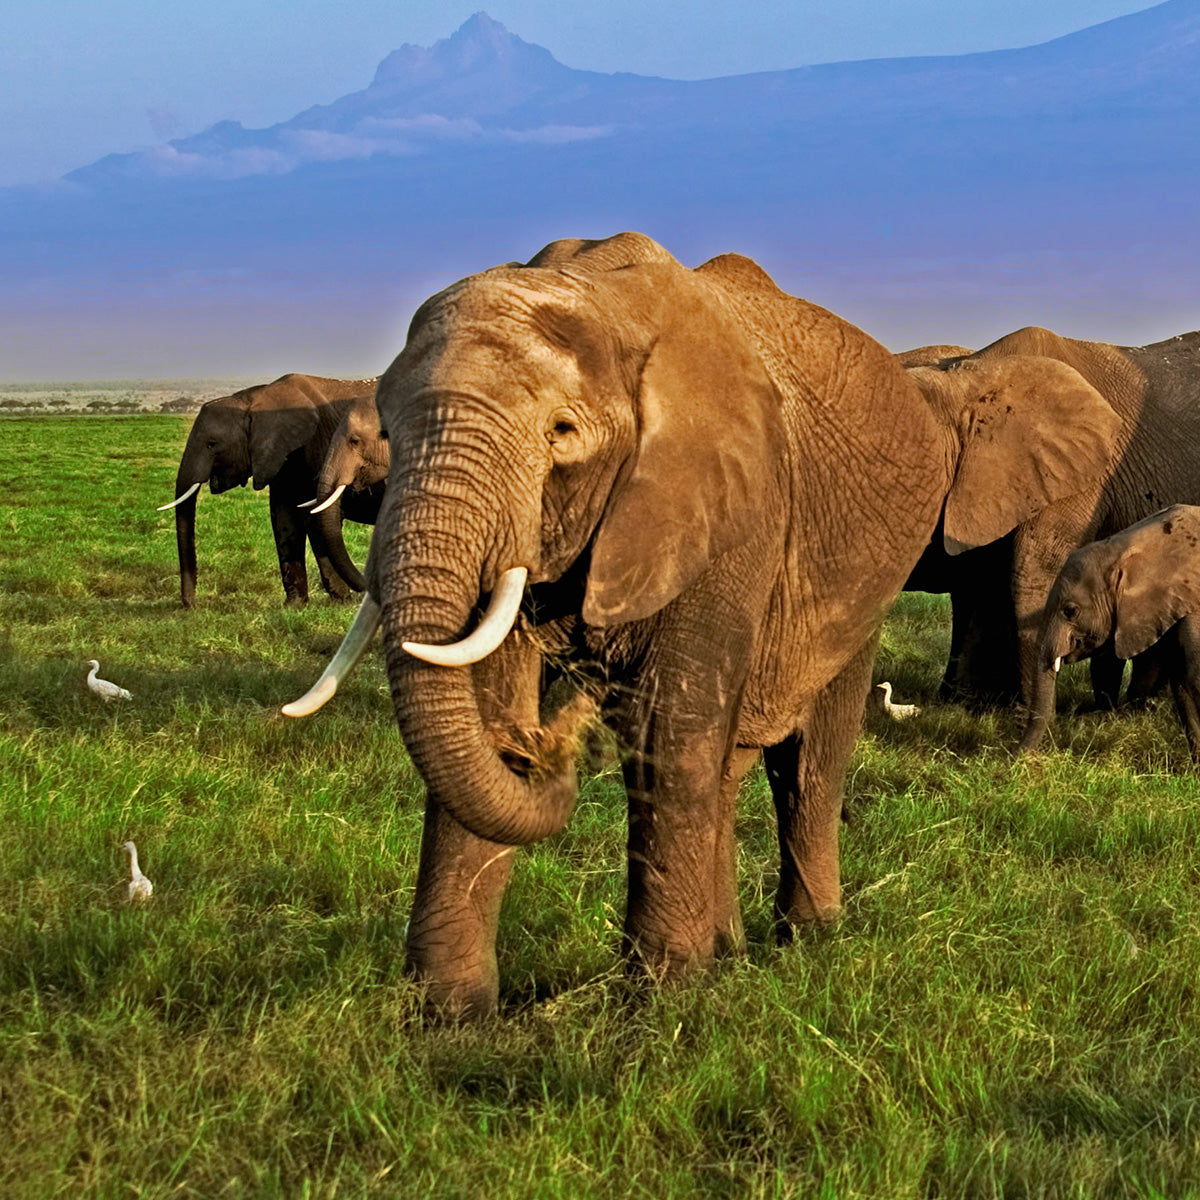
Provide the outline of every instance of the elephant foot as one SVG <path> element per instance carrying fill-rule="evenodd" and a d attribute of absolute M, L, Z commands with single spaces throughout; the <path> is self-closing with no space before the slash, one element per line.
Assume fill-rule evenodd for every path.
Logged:
<path fill-rule="evenodd" d="M 295 593 L 291 593 L 286 595 L 284 603 L 284 608 L 302 608 L 306 606 L 309 598 L 305 595 L 300 595 Z"/>

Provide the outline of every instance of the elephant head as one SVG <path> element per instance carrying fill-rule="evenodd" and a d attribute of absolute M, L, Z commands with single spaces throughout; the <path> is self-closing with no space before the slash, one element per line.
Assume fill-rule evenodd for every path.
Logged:
<path fill-rule="evenodd" d="M 176 501 L 162 508 L 175 507 L 182 603 L 186 608 L 194 605 L 196 576 L 195 533 L 196 492 L 206 481 L 214 495 L 251 481 L 257 491 L 275 480 L 291 456 L 313 444 L 323 430 L 325 437 L 312 472 L 318 470 L 328 438 L 344 411 L 345 402 L 335 408 L 330 406 L 362 390 L 362 381 L 340 381 L 289 373 L 270 384 L 253 387 L 207 402 L 200 410 L 189 433 L 176 478 Z"/>
<path fill-rule="evenodd" d="M 375 396 L 371 393 L 357 398 L 333 434 L 318 481 L 317 496 L 310 513 L 318 518 L 333 564 L 341 575 L 360 591 L 365 590 L 365 580 L 346 550 L 341 528 L 343 510 L 354 504 L 348 515 L 372 524 L 377 515 L 388 473 L 390 458 L 388 441 L 383 437 Z"/>
<path fill-rule="evenodd" d="M 415 314 L 405 348 L 378 383 L 377 404 L 391 450 L 390 472 L 366 570 L 369 593 L 355 637 L 370 632 L 370 607 L 379 602 L 393 702 L 408 750 L 436 799 L 477 836 L 511 844 L 538 840 L 562 826 L 574 801 L 571 756 L 558 756 L 555 767 L 531 770 L 499 752 L 505 731 L 487 727 L 467 663 L 495 647 L 509 631 L 526 576 L 546 596 L 578 589 L 571 607 L 597 631 L 646 618 L 665 606 L 703 572 L 714 557 L 743 542 L 764 519 L 758 484 L 772 470 L 783 444 L 778 397 L 746 333 L 721 310 L 713 288 L 646 237 L 626 233 L 602 242 L 553 242 L 526 266 L 497 268 L 461 281 L 430 299 Z M 505 613 L 486 617 L 459 651 L 485 596 Z M 327 699 L 345 665 L 336 658 L 317 690 Z M 289 705 L 290 716 L 312 709 Z"/>
<path fill-rule="evenodd" d="M 1037 693 L 1037 702 L 1027 721 L 1020 748 L 1035 750 L 1054 714 L 1055 680 L 1062 664 L 1078 662 L 1109 644 L 1118 659 L 1128 659 L 1146 651 L 1174 624 L 1200 607 L 1200 508 L 1175 504 L 1110 537 L 1079 548 L 1070 554 L 1050 590 L 1039 629 L 1038 664 L 1040 673 L 1051 682 Z"/>

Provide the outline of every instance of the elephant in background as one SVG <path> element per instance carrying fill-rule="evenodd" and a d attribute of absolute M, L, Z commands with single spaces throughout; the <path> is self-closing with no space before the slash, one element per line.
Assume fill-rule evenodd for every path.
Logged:
<path fill-rule="evenodd" d="M 215 495 L 252 480 L 256 490 L 269 486 L 270 515 L 287 606 L 303 606 L 309 599 L 304 540 L 310 540 L 325 589 L 334 597 L 347 598 L 353 586 L 334 570 L 326 535 L 299 505 L 312 498 L 332 434 L 353 400 L 374 387 L 374 380 L 339 380 L 290 373 L 268 384 L 256 386 L 205 403 L 190 430 L 177 473 L 174 505 L 175 510 L 182 604 L 186 608 L 195 605 L 196 567 L 195 530 L 196 493 L 205 481 Z M 336 540 L 341 543 L 339 524 Z"/>
<path fill-rule="evenodd" d="M 649 237 L 624 233 L 603 241 L 555 241 L 524 265 L 499 267 L 456 283 L 419 307 L 403 350 L 379 381 L 376 403 L 392 450 L 389 478 L 366 569 L 369 590 L 343 646 L 311 693 L 283 711 L 304 716 L 330 696 L 380 623 L 397 723 L 428 789 L 424 833 L 407 945 L 408 964 L 434 1004 L 461 1013 L 491 1012 L 498 1000 L 495 928 L 515 846 L 559 831 L 574 805 L 574 731 L 595 705 L 619 739 L 629 806 L 628 891 L 623 943 L 633 966 L 657 977 L 677 975 L 745 943 L 737 899 L 734 807 L 740 779 L 761 751 L 775 803 L 782 862 L 774 914 L 779 938 L 840 913 L 838 844 L 843 774 L 861 722 L 882 620 L 945 511 L 945 536 L 955 549 L 989 543 L 1046 504 L 1078 491 L 1105 469 L 1115 414 L 1071 367 L 1038 359 L 1008 359 L 951 372 L 904 369 L 882 345 L 826 310 L 782 292 L 753 261 L 730 253 L 688 270 Z"/>
<path fill-rule="evenodd" d="M 895 354 L 902 367 L 940 366 L 949 360 L 968 356 L 974 352 L 969 348 L 951 344 L 937 344 L 915 348 Z"/>
<path fill-rule="evenodd" d="M 950 591 L 954 610 L 952 650 L 943 684 L 944 696 L 987 702 L 1021 702 L 1032 714 L 1053 702 L 1054 680 L 1038 662 L 1037 639 L 1042 612 L 1054 580 L 1072 549 L 1121 530 L 1170 503 L 1200 503 L 1200 343 L 1200 332 L 1188 333 L 1141 348 L 1070 339 L 1036 326 L 1012 332 L 967 358 L 948 360 L 939 368 L 952 373 L 976 364 L 996 364 L 1017 356 L 1037 355 L 1072 366 L 1103 395 L 1120 419 L 1109 440 L 1109 464 L 1101 476 L 1020 523 L 1005 542 L 948 561 L 935 543 L 921 562 L 925 581 L 939 577 L 943 586 L 928 589 Z M 1124 663 L 1103 650 L 1091 657 L 1092 679 L 1099 704 L 1116 704 Z M 1135 659 L 1129 697 L 1144 697 L 1156 687 L 1156 668 L 1152 658 Z"/>
<path fill-rule="evenodd" d="M 1095 541 L 1071 553 L 1053 584 L 1040 624 L 1037 648 L 1039 667 L 1055 678 L 1062 663 L 1080 661 L 1106 648 L 1118 662 L 1150 652 L 1170 683 L 1193 762 L 1200 762 L 1200 507 L 1175 504 L 1106 539 Z M 1040 720 L 1034 722 L 1024 748 L 1035 749 L 1053 713 L 1052 695 Z"/>
<path fill-rule="evenodd" d="M 388 473 L 390 459 L 388 442 L 383 435 L 373 393 L 357 398 L 343 417 L 333 435 L 318 479 L 317 502 L 310 512 L 317 517 L 335 569 L 359 591 L 365 590 L 365 579 L 346 551 L 340 530 L 342 515 L 363 524 L 374 524 L 380 507 Z"/>

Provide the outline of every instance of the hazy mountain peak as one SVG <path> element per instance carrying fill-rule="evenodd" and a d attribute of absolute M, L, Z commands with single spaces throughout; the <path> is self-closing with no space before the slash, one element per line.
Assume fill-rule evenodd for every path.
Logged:
<path fill-rule="evenodd" d="M 560 66 L 547 49 L 526 42 L 482 11 L 476 13 L 448 38 L 437 41 L 431 48 L 406 43 L 385 57 L 379 65 L 371 85 L 371 90 L 427 85 L 445 79 L 487 71 L 528 71 Z"/>

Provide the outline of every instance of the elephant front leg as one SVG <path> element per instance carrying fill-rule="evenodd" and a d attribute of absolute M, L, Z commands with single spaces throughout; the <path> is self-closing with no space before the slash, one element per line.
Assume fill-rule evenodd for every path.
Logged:
<path fill-rule="evenodd" d="M 498 1004 L 498 972 L 495 945 L 500 910 L 516 847 L 480 840 L 454 821 L 436 801 L 427 801 L 416 889 L 407 937 L 407 971 L 425 987 L 430 1008 L 447 1015 L 474 1018 L 493 1014 Z"/>
<path fill-rule="evenodd" d="M 795 927 L 835 921 L 841 914 L 839 847 L 844 773 L 860 727 L 878 641 L 875 634 L 844 669 L 815 698 L 805 728 L 763 753 L 776 810 L 781 854 L 780 878 L 775 905 L 776 930 L 779 941 L 791 941 Z"/>
<path fill-rule="evenodd" d="M 305 558 L 306 532 L 306 517 L 302 516 L 289 495 L 281 495 L 273 486 L 270 490 L 270 515 L 287 607 L 302 607 L 308 603 L 308 585 Z"/>
<path fill-rule="evenodd" d="M 733 799 L 740 774 L 726 759 L 727 732 L 719 726 L 671 740 L 669 752 L 661 739 L 653 739 L 642 752 L 628 758 L 624 768 L 629 801 L 628 892 L 624 947 L 634 968 L 658 978 L 677 976 L 723 952 L 739 948 L 744 941 L 736 891 L 736 850 L 733 840 Z"/>
<path fill-rule="evenodd" d="M 1191 615 L 1181 620 L 1177 627 L 1161 641 L 1173 641 L 1178 650 L 1171 674 L 1173 692 L 1177 710 L 1188 744 L 1193 764 L 1200 764 L 1200 616 Z"/>

